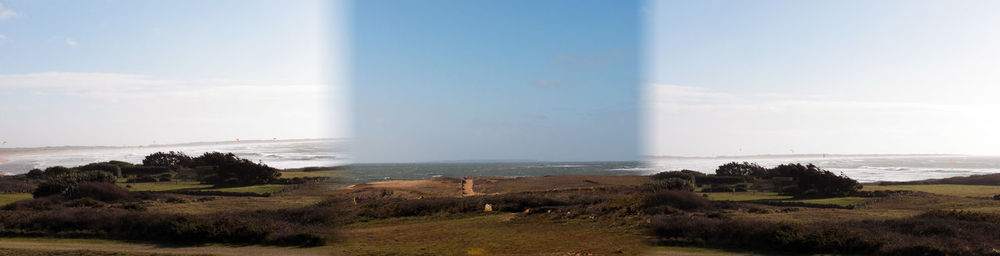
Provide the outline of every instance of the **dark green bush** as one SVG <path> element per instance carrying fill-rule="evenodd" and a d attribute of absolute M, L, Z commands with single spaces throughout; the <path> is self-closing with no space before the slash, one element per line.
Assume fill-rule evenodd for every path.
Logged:
<path fill-rule="evenodd" d="M 673 178 L 669 178 L 664 180 L 656 180 L 650 183 L 646 183 L 645 186 L 646 189 L 653 192 L 661 190 L 677 190 L 694 191 L 695 187 L 692 181 L 687 179 Z"/>
<path fill-rule="evenodd" d="M 743 177 L 731 176 L 707 175 L 705 176 L 700 176 L 695 178 L 696 184 L 701 185 L 726 184 L 736 184 L 741 183 L 747 181 Z"/>
<path fill-rule="evenodd" d="M 751 177 L 760 178 L 768 176 L 768 170 L 765 168 L 755 163 L 742 162 L 742 163 L 735 162 L 731 162 L 720 166 L 716 169 L 716 175 L 723 176 L 730 176 Z"/>
<path fill-rule="evenodd" d="M 132 199 L 132 193 L 126 189 L 112 183 L 94 182 L 85 182 L 79 184 L 77 187 L 66 192 L 66 196 L 71 199 L 82 198 L 89 198 L 101 201 L 108 202 L 120 201 Z"/>
<path fill-rule="evenodd" d="M 680 171 L 670 171 L 662 172 L 655 174 L 651 175 L 651 178 L 655 180 L 663 180 L 671 178 L 676 178 L 689 180 L 694 181 L 696 177 L 705 176 L 705 174 L 699 172 L 688 170 L 682 170 Z"/>
<path fill-rule="evenodd" d="M 711 206 L 711 201 L 689 191 L 677 190 L 661 190 L 648 195 L 644 199 L 642 207 L 648 209 L 655 209 L 660 206 L 668 206 L 679 209 L 688 210 L 692 210 L 705 208 Z"/>
<path fill-rule="evenodd" d="M 71 172 L 49 177 L 44 181 L 38 184 L 35 190 L 32 194 L 36 198 L 44 197 L 52 195 L 65 194 L 73 191 L 82 183 L 115 183 L 116 177 L 108 172 L 100 171 L 89 171 L 87 172 Z"/>
<path fill-rule="evenodd" d="M 146 156 L 142 162 L 143 166 L 152 166 L 163 167 L 171 170 L 175 170 L 182 167 L 189 167 L 194 164 L 194 160 L 190 157 L 180 152 L 169 151 L 171 152 L 157 152 Z"/>
<path fill-rule="evenodd" d="M 121 167 L 122 175 L 127 176 L 150 175 L 156 175 L 169 172 L 171 170 L 166 167 L 154 166 L 127 166 L 127 167 Z"/>
<path fill-rule="evenodd" d="M 202 181 L 209 184 L 220 185 L 246 185 L 267 184 L 279 178 L 281 174 L 277 169 L 268 166 L 262 163 L 255 163 L 248 160 L 237 157 L 231 153 L 224 154 L 217 152 L 211 152 L 202 155 L 193 159 L 194 164 L 200 166 L 215 166 L 215 168 L 206 169 L 200 176 L 204 176 Z"/>

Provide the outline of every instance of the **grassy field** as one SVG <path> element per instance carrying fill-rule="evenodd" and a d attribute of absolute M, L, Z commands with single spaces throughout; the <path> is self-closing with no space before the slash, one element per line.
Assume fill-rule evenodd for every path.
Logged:
<path fill-rule="evenodd" d="M 280 192 L 294 185 L 274 184 L 265 184 L 261 185 L 256 185 L 240 187 L 213 188 L 209 189 L 198 189 L 204 191 L 211 191 L 232 192 L 243 193 L 247 192 L 256 193 L 271 193 Z"/>
<path fill-rule="evenodd" d="M 393 220 L 377 223 L 362 223 L 346 227 L 345 234 L 348 240 L 335 244 L 332 248 L 335 255 L 534 255 L 574 255 L 575 253 L 601 255 L 635 255 L 643 253 L 648 249 L 640 235 L 618 230 L 603 228 L 599 222 L 588 222 L 558 223 L 549 221 L 540 216 L 532 216 L 514 213 L 476 215 L 459 218 L 424 218 Z"/>
<path fill-rule="evenodd" d="M 175 191 L 179 190 L 196 191 L 210 191 L 233 192 L 271 193 L 279 192 L 293 185 L 275 184 L 253 185 L 252 186 L 236 187 L 214 188 L 214 185 L 205 184 L 195 181 L 170 181 L 168 182 L 154 182 L 132 183 L 119 183 L 120 186 L 131 186 L 130 191 Z"/>
<path fill-rule="evenodd" d="M 741 201 L 764 200 L 779 200 L 790 199 L 793 197 L 785 195 L 782 195 L 776 192 L 707 192 L 701 194 L 707 194 L 710 200 L 719 201 Z"/>
<path fill-rule="evenodd" d="M 844 206 L 859 205 L 859 204 L 873 200 L 872 198 L 852 197 L 837 197 L 833 198 L 809 199 L 784 200 L 782 201 L 791 202 L 799 202 L 813 204 L 830 204 Z"/>
<path fill-rule="evenodd" d="M 153 182 L 131 183 L 117 183 L 121 186 L 125 187 L 130 186 L 129 190 L 134 191 L 160 191 L 183 190 L 197 190 L 211 188 L 213 185 L 202 184 L 197 181 L 170 181 L 166 182 Z"/>
<path fill-rule="evenodd" d="M 721 201 L 743 201 L 766 200 L 773 200 L 789 202 L 797 202 L 813 204 L 831 204 L 843 206 L 857 205 L 871 200 L 870 198 L 852 197 L 839 197 L 831 198 L 809 199 L 794 199 L 792 196 L 782 195 L 776 192 L 710 192 L 702 194 L 708 194 L 710 200 Z"/>
<path fill-rule="evenodd" d="M 976 185 L 963 185 L 941 184 L 934 184 L 930 185 L 893 185 L 889 186 L 871 185 L 865 185 L 863 189 L 865 191 L 882 190 L 905 190 L 925 192 L 937 194 L 966 197 L 991 197 L 1000 193 L 1000 186 Z"/>
<path fill-rule="evenodd" d="M 14 194 L 0 194 L 0 206 L 2 206 L 21 200 L 28 199 L 32 198 L 32 194 L 28 193 L 16 193 Z"/>

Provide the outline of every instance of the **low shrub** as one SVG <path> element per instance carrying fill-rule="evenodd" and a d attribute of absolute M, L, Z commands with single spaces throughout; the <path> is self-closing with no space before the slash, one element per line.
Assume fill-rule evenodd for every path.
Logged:
<path fill-rule="evenodd" d="M 130 191 L 117 185 L 110 183 L 105 183 L 88 182 L 79 184 L 76 188 L 71 190 L 66 193 L 67 197 L 72 199 L 81 198 L 88 198 L 95 199 L 100 201 L 109 202 L 122 201 L 132 199 L 132 195 Z"/>
<path fill-rule="evenodd" d="M 29 182 L 25 179 L 14 178 L 8 177 L 0 177 L 0 193 L 31 193 L 35 190 L 35 185 Z"/>
<path fill-rule="evenodd" d="M 669 178 L 661 180 L 656 180 L 650 183 L 646 183 L 643 187 L 652 192 L 663 190 L 677 190 L 694 191 L 695 187 L 692 181 L 687 179 L 673 178 Z"/>
<path fill-rule="evenodd" d="M 730 184 L 736 184 L 740 183 L 745 182 L 745 179 L 741 177 L 731 176 L 708 175 L 702 176 L 695 177 L 695 182 L 699 185 Z"/>
<path fill-rule="evenodd" d="M 695 177 L 705 176 L 705 174 L 696 171 L 688 170 L 682 170 L 680 171 L 669 171 L 657 173 L 650 176 L 653 180 L 663 180 L 671 178 L 676 178 L 689 180 L 694 181 Z"/>
<path fill-rule="evenodd" d="M 158 179 L 150 175 L 141 175 L 143 176 L 132 177 L 130 178 L 125 182 L 130 183 L 141 183 L 152 182 L 156 182 L 159 180 Z"/>
<path fill-rule="evenodd" d="M 660 206 L 668 206 L 685 210 L 692 210 L 705 208 L 711 205 L 711 201 L 690 191 L 676 190 L 660 190 L 646 196 L 643 202 L 643 208 L 651 209 L 655 209 Z"/>

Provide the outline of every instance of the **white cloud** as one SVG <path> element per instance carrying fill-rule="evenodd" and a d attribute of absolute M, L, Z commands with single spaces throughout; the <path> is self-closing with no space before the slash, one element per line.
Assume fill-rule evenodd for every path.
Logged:
<path fill-rule="evenodd" d="M 11 18 L 17 16 L 18 14 L 12 10 L 5 8 L 1 2 L 0 4 L 0 20 Z"/>
<path fill-rule="evenodd" d="M 652 85 L 644 92 L 646 155 L 711 156 L 720 155 L 777 154 L 787 153 L 794 149 L 798 153 L 949 153 L 996 154 L 1000 152 L 987 142 L 1000 140 L 1000 136 L 994 129 L 1000 126 L 1000 115 L 995 110 L 1000 108 L 1000 104 L 989 102 L 961 102 L 931 101 L 916 96 L 884 100 L 857 100 L 861 97 L 839 98 L 824 95 L 782 94 L 753 92 L 749 93 L 736 93 L 703 88 L 672 85 Z"/>
<path fill-rule="evenodd" d="M 71 47 L 75 47 L 78 46 L 78 42 L 73 39 L 67 38 L 65 41 L 66 44 Z"/>
<path fill-rule="evenodd" d="M 0 41 L 8 39 L 7 38 L 5 35 L 1 34 L 0 35 Z"/>
<path fill-rule="evenodd" d="M 78 144 L 83 145 L 112 145 L 145 143 L 151 140 L 179 142 L 217 140 L 221 138 L 269 138 L 273 137 L 294 138 L 340 137 L 347 136 L 330 124 L 344 125 L 346 111 L 334 102 L 341 102 L 344 93 L 331 90 L 331 86 L 318 82 L 246 81 L 227 79 L 167 79 L 154 76 L 112 73 L 90 73 L 51 72 L 23 74 L 0 75 L 0 91 L 17 99 L 8 103 L 9 107 L 0 105 L 0 114 L 10 123 L 31 123 L 31 126 L 0 126 L 0 132 L 42 145 Z M 71 129 L 59 124 L 78 124 Z M 84 131 L 99 131 L 85 134 Z"/>

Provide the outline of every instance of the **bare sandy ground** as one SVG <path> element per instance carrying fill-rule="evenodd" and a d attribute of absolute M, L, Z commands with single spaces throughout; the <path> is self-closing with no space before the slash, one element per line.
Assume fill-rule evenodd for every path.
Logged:
<path fill-rule="evenodd" d="M 391 192 L 395 197 L 414 198 L 432 196 L 459 197 L 464 196 L 487 195 L 526 192 L 534 192 L 571 189 L 586 189 L 601 187 L 640 185 L 649 181 L 648 176 L 629 175 L 617 176 L 595 175 L 568 175 L 564 176 L 527 177 L 517 178 L 475 177 L 466 177 L 461 179 L 453 178 L 437 178 L 422 180 L 396 180 L 358 184 L 341 187 L 340 190 L 359 195 L 370 193 L 384 193 Z"/>

